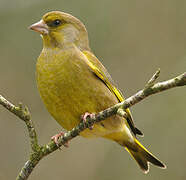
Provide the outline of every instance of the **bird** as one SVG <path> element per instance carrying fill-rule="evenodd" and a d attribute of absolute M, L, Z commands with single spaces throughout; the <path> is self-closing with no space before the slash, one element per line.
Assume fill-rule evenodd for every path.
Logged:
<path fill-rule="evenodd" d="M 43 15 L 41 20 L 31 25 L 29 29 L 36 31 L 41 35 L 43 43 L 43 48 L 37 60 L 36 67 L 36 76 L 37 86 L 41 97 L 48 111 L 55 120 L 65 129 L 69 131 L 76 126 L 83 120 L 86 120 L 87 115 L 91 117 L 97 113 L 120 102 L 124 101 L 124 97 L 113 81 L 107 70 L 94 54 L 89 45 L 88 33 L 84 24 L 77 18 L 70 14 L 59 11 L 51 11 Z M 94 124 L 92 128 L 86 129 L 80 133 L 80 136 L 87 138 L 95 138 L 100 137 L 114 141 L 126 149 L 129 153 L 136 161 L 143 172 L 146 173 L 149 171 L 149 163 L 161 168 L 166 168 L 166 165 L 163 163 L 151 153 L 137 140 L 137 135 L 144 135 L 134 124 L 130 110 L 126 108 L 125 113 L 127 114 L 125 118 L 117 115 L 114 115 L 100 122 Z M 52 137 L 56 144 L 58 137 L 64 134 L 60 133 Z"/>

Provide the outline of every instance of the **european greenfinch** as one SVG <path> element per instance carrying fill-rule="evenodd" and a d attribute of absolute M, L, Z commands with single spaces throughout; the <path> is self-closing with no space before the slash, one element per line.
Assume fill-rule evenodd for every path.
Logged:
<path fill-rule="evenodd" d="M 92 115 L 114 105 L 119 102 L 124 101 L 124 97 L 114 84 L 112 79 L 106 69 L 92 52 L 89 45 L 88 33 L 83 23 L 78 19 L 69 14 L 58 11 L 53 11 L 44 15 L 40 21 L 30 26 L 31 29 L 40 33 L 43 41 L 43 49 L 37 61 L 36 70 L 37 68 L 37 85 L 42 99 L 48 111 L 61 126 L 67 130 L 70 130 L 80 123 L 81 117 L 84 113 L 84 117 L 88 115 Z M 126 109 L 127 118 L 123 118 L 116 115 L 94 125 L 92 129 L 85 129 L 80 135 L 87 138 L 94 137 L 100 137 L 112 140 L 124 147 L 137 162 L 145 174 L 149 171 L 149 162 L 161 168 L 167 167 L 146 149 L 141 144 L 137 139 L 136 135 L 142 135 L 141 131 L 135 127 L 130 111 Z M 56 137 L 59 138 L 56 135 L 54 139 L 56 142 Z"/>

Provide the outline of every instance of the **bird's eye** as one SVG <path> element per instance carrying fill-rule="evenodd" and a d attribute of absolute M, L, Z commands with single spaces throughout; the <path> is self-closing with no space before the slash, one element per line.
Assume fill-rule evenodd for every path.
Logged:
<path fill-rule="evenodd" d="M 53 21 L 53 26 L 59 26 L 61 24 L 61 20 L 57 19 Z"/>
<path fill-rule="evenodd" d="M 58 19 L 54 19 L 56 20 L 46 22 L 49 27 L 56 27 L 62 24 L 62 21 Z"/>

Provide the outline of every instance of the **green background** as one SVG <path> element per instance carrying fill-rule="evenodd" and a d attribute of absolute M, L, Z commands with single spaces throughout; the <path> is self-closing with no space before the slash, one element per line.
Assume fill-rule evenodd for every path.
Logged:
<path fill-rule="evenodd" d="M 27 27 L 40 19 L 42 15 L 51 10 L 59 10 L 70 13 L 79 18 L 87 27 L 90 39 L 90 46 L 100 60 L 105 65 L 122 92 L 128 97 L 141 89 L 156 70 L 161 67 L 160 80 L 165 80 L 180 74 L 186 70 L 186 0 L 96 0 L 92 1 L 82 0 L 0 0 L 0 93 L 14 103 L 22 102 L 29 107 L 41 144 L 47 143 L 51 137 L 62 129 L 51 117 L 42 103 L 37 90 L 35 79 L 35 66 L 36 60 L 42 48 L 42 42 L 39 34 L 28 30 Z M 119 180 L 129 179 L 134 180 L 145 179 L 143 180 L 175 179 L 182 180 L 186 179 L 186 159 L 185 155 L 186 149 L 186 89 L 183 87 L 174 89 L 152 96 L 131 108 L 136 126 L 144 132 L 145 136 L 139 140 L 168 166 L 167 171 L 151 166 L 150 173 L 145 176 L 140 170 L 137 165 L 123 148 L 111 141 L 100 139 L 89 140 L 79 137 L 70 142 L 70 147 L 61 151 L 57 151 L 42 160 L 30 176 L 30 180 L 59 180 L 63 179 L 72 180 L 110 180 L 114 179 Z M 7 180 L 14 179 L 27 159 L 30 151 L 28 135 L 24 123 L 0 106 L 0 180 Z"/>

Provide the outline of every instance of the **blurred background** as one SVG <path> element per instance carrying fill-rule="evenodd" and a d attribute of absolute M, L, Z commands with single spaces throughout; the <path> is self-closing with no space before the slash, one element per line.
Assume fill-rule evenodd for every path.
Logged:
<path fill-rule="evenodd" d="M 40 145 L 48 142 L 51 136 L 60 131 L 61 127 L 52 118 L 46 110 L 38 94 L 35 79 L 35 68 L 36 60 L 42 48 L 42 42 L 39 34 L 26 28 L 40 19 L 42 15 L 51 10 L 58 10 L 70 13 L 79 18 L 86 26 L 89 32 L 90 44 L 93 51 L 106 67 L 124 94 L 128 97 L 142 88 L 156 70 L 161 67 L 161 74 L 159 80 L 165 80 L 183 73 L 186 69 L 186 0 L 180 0 L 139 0 L 96 0 L 92 1 L 82 0 L 34 0 L 30 1 L 18 0 L 0 0 L 0 78 L 0 93 L 9 100 L 14 103 L 22 102 L 29 107 L 37 131 Z M 42 160 L 30 176 L 29 180 L 59 180 L 63 179 L 74 180 L 108 180 L 115 179 L 119 180 L 128 179 L 136 180 L 143 179 L 154 180 L 158 179 L 171 180 L 175 179 L 182 180 L 186 179 L 186 159 L 185 155 L 186 149 L 186 137 L 185 133 L 186 125 L 186 87 L 173 89 L 150 97 L 131 108 L 136 126 L 144 132 L 145 136 L 139 140 L 168 166 L 167 171 L 151 166 L 150 174 L 144 175 L 135 162 L 123 148 L 113 142 L 102 139 L 95 139 L 89 140 L 79 137 L 72 140 L 69 148 L 65 148 L 61 151 L 57 151 Z M 28 135 L 24 123 L 15 116 L 0 106 L 0 180 L 6 180 L 15 179 L 18 173 L 28 157 L 30 149 Z"/>

